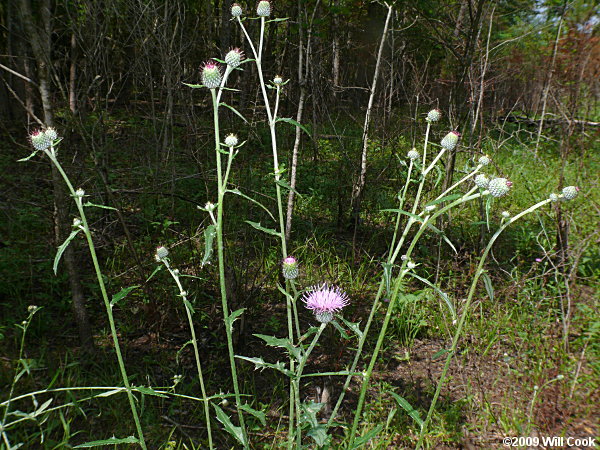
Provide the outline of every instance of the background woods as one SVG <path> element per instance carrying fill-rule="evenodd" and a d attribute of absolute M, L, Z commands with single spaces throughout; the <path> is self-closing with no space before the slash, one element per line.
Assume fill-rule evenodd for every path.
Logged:
<path fill-rule="evenodd" d="M 600 274 L 599 190 L 600 172 L 600 10 L 595 2 L 580 0 L 467 0 L 447 1 L 277 0 L 266 24 L 261 66 L 267 80 L 282 76 L 279 117 L 294 119 L 277 127 L 282 184 L 274 186 L 268 119 L 255 64 L 245 63 L 229 76 L 220 118 L 221 134 L 236 133 L 243 142 L 229 176 L 229 188 L 273 207 L 281 186 L 285 195 L 285 245 L 301 262 L 302 287 L 328 280 L 343 286 L 351 299 L 347 319 L 364 324 L 394 230 L 392 213 L 410 170 L 405 156 L 413 147 L 422 151 L 426 112 L 439 107 L 443 117 L 429 137 L 437 151 L 441 139 L 451 129 L 461 133 L 460 144 L 445 153 L 423 192 L 445 191 L 464 176 L 483 153 L 489 155 L 496 175 L 510 178 L 515 187 L 511 199 L 491 204 L 482 198 L 462 212 L 449 212 L 436 219 L 437 232 L 414 249 L 423 271 L 460 310 L 487 240 L 509 215 L 573 184 L 581 187 L 579 204 L 555 202 L 503 236 L 491 253 L 486 281 L 474 306 L 464 349 L 449 368 L 454 378 L 465 380 L 464 387 L 444 390 L 426 446 L 494 446 L 503 435 L 597 436 L 599 329 L 597 288 Z M 56 127 L 62 140 L 58 154 L 66 173 L 91 203 L 110 207 L 90 210 L 88 221 L 110 293 L 135 286 L 113 309 L 133 385 L 172 386 L 177 375 L 196 376 L 185 313 L 177 293 L 191 304 L 208 394 L 232 390 L 218 383 L 228 377 L 217 267 L 204 256 L 212 243 L 210 216 L 198 210 L 218 199 L 210 93 L 184 85 L 201 83 L 201 66 L 237 47 L 253 59 L 246 37 L 231 15 L 231 2 L 224 0 L 12 0 L 0 3 L 0 378 L 0 402 L 12 384 L 15 364 L 28 367 L 16 388 L 19 393 L 60 386 L 120 386 L 111 353 L 113 349 L 88 250 L 81 234 L 67 247 L 54 277 L 54 253 L 70 234 L 77 210 L 57 168 L 39 155 L 26 163 L 16 162 L 32 152 L 26 135 L 39 128 Z M 372 407 L 363 413 L 365 423 L 386 423 L 374 448 L 415 446 L 414 424 L 389 389 L 426 415 L 442 366 L 437 354 L 452 337 L 452 320 L 442 312 L 436 289 L 406 281 L 407 301 L 396 307 L 373 380 Z M 257 354 L 276 361 L 277 351 L 259 345 L 253 333 L 286 334 L 287 326 L 281 298 L 281 257 L 272 240 L 245 222 L 269 223 L 269 215 L 242 196 L 231 196 L 224 207 L 225 284 L 231 310 L 247 308 L 234 327 L 233 342 L 237 354 Z M 118 420 L 128 404 L 98 402 L 88 423 L 77 408 L 50 417 L 44 432 L 28 421 L 13 434 L 34 448 L 44 434 L 50 448 L 132 431 L 133 425 Z M 193 420 L 205 417 L 201 404 L 140 394 L 140 408 L 151 449 L 170 441 L 205 446 L 207 429 Z M 243 392 L 251 393 L 254 407 L 288 422 L 287 404 L 272 394 L 286 389 L 281 377 L 240 364 Z M 326 363 L 341 371 L 346 368 L 346 345 L 327 327 L 325 350 L 314 350 L 305 372 Z M 168 248 L 187 288 L 176 292 L 153 257 L 159 244 Z M 305 394 L 331 413 L 331 392 L 340 392 L 343 381 L 331 375 Z M 30 304 L 44 307 L 31 321 L 25 354 L 20 354 L 20 324 Z M 276 442 L 285 425 L 262 427 L 251 428 L 261 445 Z M 340 417 L 347 419 L 359 396 L 353 384 Z M 249 17 L 243 22 L 251 38 L 258 41 L 260 21 Z M 199 396 L 199 387 L 191 381 L 177 392 Z M 239 1 L 246 15 L 253 16 L 256 2 Z M 513 383 L 521 384 L 527 393 L 508 392 Z M 225 433 L 216 445 L 236 445 Z M 234 417 L 226 398 L 219 405 Z M 365 341 L 369 351 L 380 343 Z M 396 226 L 410 217 L 398 215 Z M 9 407 L 0 403 L 0 418 Z M 448 236 L 456 252 L 443 242 Z"/>

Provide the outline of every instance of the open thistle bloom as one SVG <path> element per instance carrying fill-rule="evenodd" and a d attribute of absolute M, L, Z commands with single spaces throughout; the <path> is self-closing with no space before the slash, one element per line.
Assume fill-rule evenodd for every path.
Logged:
<path fill-rule="evenodd" d="M 304 301 L 306 308 L 312 310 L 317 320 L 322 323 L 328 323 L 333 319 L 333 315 L 345 307 L 349 302 L 349 297 L 340 288 L 326 284 L 314 286 L 308 290 L 310 291 L 301 299 Z"/>
<path fill-rule="evenodd" d="M 499 198 L 505 196 L 509 192 L 511 185 L 512 187 L 512 182 L 511 182 L 505 178 L 494 178 L 489 182 L 488 189 L 490 193 L 493 197 Z"/>
<path fill-rule="evenodd" d="M 572 200 L 577 197 L 579 191 L 579 187 L 575 186 L 567 186 L 562 190 L 563 198 L 566 200 Z"/>
<path fill-rule="evenodd" d="M 231 13 L 233 17 L 237 17 L 236 18 L 241 16 L 243 12 L 242 7 L 237 3 L 233 3 L 231 7 Z"/>
<path fill-rule="evenodd" d="M 443 138 L 441 142 L 441 146 L 445 149 L 450 151 L 454 149 L 456 146 L 460 137 L 460 133 L 456 131 L 451 131 Z"/>
<path fill-rule="evenodd" d="M 257 15 L 261 17 L 269 17 L 271 13 L 271 5 L 269 1 L 267 0 L 262 0 L 258 2 L 257 9 Z"/>
<path fill-rule="evenodd" d="M 282 271 L 284 278 L 291 280 L 296 279 L 299 273 L 298 264 L 296 259 L 292 256 L 288 256 L 283 260 L 282 265 Z"/>
<path fill-rule="evenodd" d="M 441 116 L 441 111 L 438 109 L 434 109 L 430 111 L 429 111 L 427 115 L 426 120 L 429 122 L 436 122 L 440 120 Z"/>
<path fill-rule="evenodd" d="M 204 65 L 202 69 L 202 82 L 204 86 L 210 89 L 217 89 L 220 85 L 222 80 L 222 76 L 219 64 L 209 59 Z"/>
<path fill-rule="evenodd" d="M 45 133 L 40 130 L 36 130 L 30 134 L 30 140 L 33 147 L 37 150 L 45 150 L 51 146 L 52 142 Z"/>
<path fill-rule="evenodd" d="M 242 51 L 238 48 L 234 48 L 227 53 L 225 57 L 225 61 L 227 65 L 231 67 L 233 69 L 239 66 L 244 56 Z"/>

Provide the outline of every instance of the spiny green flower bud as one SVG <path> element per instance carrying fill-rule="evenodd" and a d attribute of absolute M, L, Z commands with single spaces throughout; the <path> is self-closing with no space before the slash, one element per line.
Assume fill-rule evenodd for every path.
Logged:
<path fill-rule="evenodd" d="M 169 253 L 168 249 L 163 246 L 159 246 L 156 250 L 155 258 L 157 262 L 161 262 L 162 261 L 166 258 L 168 257 Z"/>
<path fill-rule="evenodd" d="M 238 139 L 236 135 L 234 134 L 229 134 L 225 139 L 225 145 L 228 147 L 235 147 L 238 143 Z"/>
<path fill-rule="evenodd" d="M 209 202 L 206 203 L 204 208 L 207 212 L 211 213 L 212 212 L 216 209 L 216 205 L 209 201 Z"/>
<path fill-rule="evenodd" d="M 414 148 L 408 152 L 407 156 L 409 159 L 414 161 L 415 160 L 419 159 L 420 155 L 418 151 Z"/>
<path fill-rule="evenodd" d="M 37 150 L 45 150 L 51 146 L 52 142 L 42 131 L 37 130 L 30 134 L 30 140 L 33 147 Z"/>
<path fill-rule="evenodd" d="M 79 198 L 83 198 L 85 194 L 85 192 L 82 188 L 78 188 L 75 192 L 75 196 Z"/>
<path fill-rule="evenodd" d="M 29 305 L 28 308 L 28 312 L 31 314 L 35 312 L 36 310 L 37 312 L 38 306 L 36 305 Z"/>
<path fill-rule="evenodd" d="M 279 86 L 283 84 L 283 78 L 281 76 L 277 75 L 276 75 L 273 80 L 273 83 L 277 86 Z"/>
<path fill-rule="evenodd" d="M 417 267 L 417 264 L 412 261 L 409 261 L 407 264 L 407 268 L 411 270 Z"/>
<path fill-rule="evenodd" d="M 511 214 L 507 211 L 503 211 L 501 214 L 503 218 L 507 219 L 510 218 Z"/>
<path fill-rule="evenodd" d="M 491 163 L 491 159 L 486 155 L 484 155 L 480 157 L 478 161 L 480 165 L 485 166 L 489 165 Z"/>
<path fill-rule="evenodd" d="M 289 256 L 283 260 L 282 265 L 282 271 L 284 278 L 291 280 L 297 278 L 299 272 L 297 260 L 293 256 Z"/>
<path fill-rule="evenodd" d="M 57 140 L 58 136 L 57 132 L 54 128 L 50 127 L 46 129 L 44 133 L 47 138 L 51 141 Z"/>
<path fill-rule="evenodd" d="M 440 110 L 438 109 L 434 109 L 430 111 L 429 111 L 427 115 L 426 120 L 429 122 L 436 122 L 440 120 L 442 114 Z"/>
<path fill-rule="evenodd" d="M 575 199 L 578 195 L 579 189 L 579 187 L 575 186 L 567 186 L 562 190 L 563 198 L 567 200 L 571 200 Z"/>
<path fill-rule="evenodd" d="M 441 142 L 441 146 L 445 149 L 450 151 L 454 149 L 456 146 L 460 137 L 460 133 L 456 131 L 452 131 L 446 135 L 442 140 Z"/>
<path fill-rule="evenodd" d="M 475 177 L 474 181 L 477 186 L 482 189 L 487 189 L 490 181 L 489 181 L 488 177 L 484 174 L 479 174 Z"/>
<path fill-rule="evenodd" d="M 549 195 L 549 199 L 553 202 L 557 202 L 560 198 L 559 195 L 555 194 L 556 193 L 552 193 Z"/>
<path fill-rule="evenodd" d="M 238 3 L 233 3 L 231 7 L 231 13 L 233 17 L 239 17 L 242 15 L 243 11 L 241 7 Z"/>
<path fill-rule="evenodd" d="M 231 50 L 226 54 L 225 59 L 226 64 L 232 68 L 235 68 L 239 66 L 244 56 L 242 51 L 238 48 L 235 48 Z"/>
<path fill-rule="evenodd" d="M 489 182 L 488 189 L 490 193 L 493 197 L 499 198 L 505 196 L 509 192 L 511 185 L 512 187 L 512 182 L 511 182 L 505 178 L 494 178 Z"/>
<path fill-rule="evenodd" d="M 257 6 L 257 15 L 261 17 L 269 17 L 271 13 L 271 5 L 269 1 L 267 0 L 260 0 Z"/>
<path fill-rule="evenodd" d="M 80 227 L 82 224 L 82 223 L 81 219 L 77 218 L 74 218 L 73 221 L 72 226 L 76 228 Z"/>
<path fill-rule="evenodd" d="M 207 61 L 202 69 L 202 82 L 204 86 L 210 89 L 215 89 L 219 87 L 221 83 L 222 79 L 222 75 L 218 63 L 211 61 Z"/>

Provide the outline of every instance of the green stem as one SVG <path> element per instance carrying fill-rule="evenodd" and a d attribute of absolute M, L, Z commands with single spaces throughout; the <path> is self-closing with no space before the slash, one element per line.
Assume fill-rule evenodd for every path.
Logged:
<path fill-rule="evenodd" d="M 83 207 L 82 198 L 77 195 L 68 177 L 55 156 L 54 148 L 52 146 L 50 151 L 46 151 L 46 153 L 56 167 L 63 178 L 71 194 L 75 200 L 76 205 L 80 215 L 81 225 L 85 234 L 93 264 L 109 321 L 113 341 L 123 382 L 126 388 L 131 410 L 133 416 L 139 439 L 140 446 L 145 450 L 147 449 L 140 421 L 131 387 L 126 370 L 119 343 L 111 304 L 109 300 L 101 270 L 99 264 L 90 230 Z"/>
<path fill-rule="evenodd" d="M 176 283 L 180 291 L 180 295 L 183 299 L 192 338 L 192 345 L 193 345 L 197 371 L 204 405 L 205 418 L 206 422 L 210 449 L 214 449 L 212 437 L 209 402 L 207 397 L 201 365 L 200 361 L 198 345 L 192 315 L 187 298 L 187 295 L 183 288 L 178 274 L 171 268 L 167 259 L 163 259 L 162 261 Z"/>
<path fill-rule="evenodd" d="M 295 394 L 296 412 L 297 420 L 296 443 L 296 449 L 302 449 L 301 417 L 300 386 L 300 382 L 305 365 L 309 357 L 327 324 L 322 322 L 308 349 L 304 353 L 297 370 L 295 379 L 293 383 L 295 386 Z"/>
<path fill-rule="evenodd" d="M 213 114 L 214 126 L 215 148 L 217 169 L 218 189 L 218 195 L 216 227 L 219 279 L 223 313 L 224 317 L 230 366 L 235 397 L 238 417 L 243 436 L 244 444 L 248 447 L 248 440 L 241 405 L 242 407 L 238 381 L 232 335 L 232 326 L 228 325 L 229 314 L 225 281 L 224 250 L 223 245 L 223 207 L 226 188 L 223 177 L 221 160 L 220 143 L 219 118 L 218 108 L 219 104 L 215 88 L 210 90 L 213 102 Z"/>
<path fill-rule="evenodd" d="M 510 225 L 522 217 L 551 202 L 550 198 L 538 203 L 514 216 L 498 229 L 488 243 L 481 257 L 473 280 L 471 284 L 466 303 L 458 325 L 453 337 L 452 344 L 447 357 L 431 404 L 426 418 L 420 432 L 416 448 L 417 450 L 421 447 L 425 433 L 429 424 L 446 377 L 447 372 L 452 359 L 456 351 L 463 327 L 470 312 L 469 310 L 479 279 L 484 272 L 483 267 L 489 253 L 493 245 L 502 232 Z"/>

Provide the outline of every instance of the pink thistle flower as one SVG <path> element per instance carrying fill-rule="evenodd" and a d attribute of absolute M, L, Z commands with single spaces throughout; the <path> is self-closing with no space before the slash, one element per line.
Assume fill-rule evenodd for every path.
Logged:
<path fill-rule="evenodd" d="M 336 286 L 330 286 L 326 284 L 314 286 L 310 288 L 308 293 L 302 298 L 305 304 L 306 308 L 312 310 L 317 320 L 322 323 L 328 323 L 333 319 L 333 315 L 348 305 L 349 299 L 346 293 Z"/>

